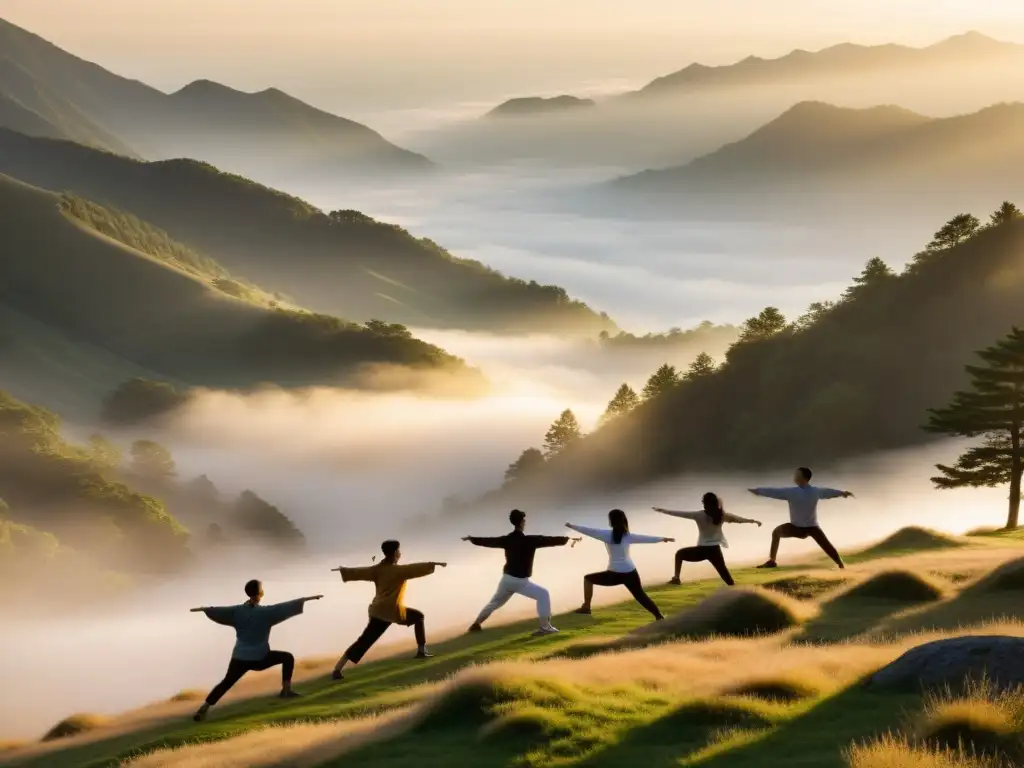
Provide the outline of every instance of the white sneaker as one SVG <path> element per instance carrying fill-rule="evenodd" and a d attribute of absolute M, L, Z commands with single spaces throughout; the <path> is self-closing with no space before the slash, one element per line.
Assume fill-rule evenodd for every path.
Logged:
<path fill-rule="evenodd" d="M 548 626 L 543 626 L 533 633 L 535 637 L 536 636 L 542 636 L 554 634 L 561 631 L 551 625 L 546 625 Z"/>

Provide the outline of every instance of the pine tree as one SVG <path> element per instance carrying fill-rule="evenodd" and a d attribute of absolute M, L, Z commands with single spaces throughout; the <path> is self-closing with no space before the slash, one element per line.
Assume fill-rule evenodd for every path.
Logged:
<path fill-rule="evenodd" d="M 850 300 L 855 299 L 868 289 L 885 282 L 896 275 L 881 258 L 873 257 L 866 264 L 860 275 L 852 279 L 854 284 L 847 289 L 843 296 L 844 300 Z"/>
<path fill-rule="evenodd" d="M 544 465 L 546 460 L 544 455 L 538 448 L 529 448 L 524 450 L 518 459 L 507 467 L 504 478 L 506 486 L 518 481 L 539 470 Z"/>
<path fill-rule="evenodd" d="M 628 384 L 623 383 L 609 402 L 605 411 L 600 420 L 601 425 L 606 424 L 618 417 L 631 411 L 640 404 L 640 399 L 634 390 Z"/>
<path fill-rule="evenodd" d="M 684 377 L 685 380 L 691 381 L 711 374 L 715 372 L 717 366 L 715 361 L 710 355 L 705 352 L 701 352 L 690 365 Z"/>
<path fill-rule="evenodd" d="M 926 430 L 937 433 L 984 439 L 983 443 L 964 452 L 954 466 L 936 465 L 942 474 L 931 479 L 938 488 L 977 487 L 995 487 L 1008 484 L 1010 489 L 1007 529 L 1017 528 L 1018 524 L 1024 451 L 1021 444 L 1021 432 L 1024 419 L 1024 332 L 1015 327 L 1009 335 L 992 346 L 976 353 L 986 365 L 982 366 L 967 365 L 966 369 L 971 379 L 971 390 L 955 392 L 951 402 L 945 408 L 931 410 Z"/>
<path fill-rule="evenodd" d="M 545 435 L 544 452 L 546 458 L 550 458 L 560 453 L 571 444 L 580 438 L 582 434 L 579 424 L 574 414 L 570 409 L 566 409 L 551 426 Z"/>
<path fill-rule="evenodd" d="M 177 472 L 175 463 L 170 452 L 160 444 L 149 440 L 140 440 L 133 443 L 130 449 L 132 460 L 132 469 L 139 475 L 148 479 L 161 480 L 167 480 L 176 476 Z"/>
<path fill-rule="evenodd" d="M 835 307 L 835 302 L 831 301 L 825 301 L 823 302 L 814 302 L 809 305 L 807 311 L 796 320 L 794 324 L 797 330 L 805 330 L 820 320 L 830 311 Z"/>
<path fill-rule="evenodd" d="M 776 307 L 766 307 L 757 316 L 750 318 L 744 322 L 739 339 L 740 342 L 747 342 L 763 340 L 768 338 L 783 330 L 786 325 L 785 317 Z"/>
<path fill-rule="evenodd" d="M 944 250 L 957 246 L 977 233 L 981 227 L 981 222 L 973 215 L 964 213 L 956 216 L 951 219 L 933 236 L 933 240 L 927 245 L 927 251 L 932 252 Z"/>
<path fill-rule="evenodd" d="M 651 400 L 675 388 L 680 382 L 680 377 L 676 368 L 670 364 L 666 363 L 659 368 L 648 380 L 643 389 L 642 394 L 644 400 Z"/>
<path fill-rule="evenodd" d="M 1024 218 L 1024 213 L 1014 203 L 1005 200 L 1000 207 L 990 215 L 990 219 L 989 226 L 996 227 L 1016 221 Z"/>

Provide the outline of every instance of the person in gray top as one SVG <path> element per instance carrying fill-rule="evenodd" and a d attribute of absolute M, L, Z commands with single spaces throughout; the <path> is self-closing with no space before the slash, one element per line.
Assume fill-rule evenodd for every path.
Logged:
<path fill-rule="evenodd" d="M 757 568 L 776 568 L 778 552 L 782 538 L 813 539 L 819 546 L 837 565 L 841 570 L 845 568 L 842 558 L 818 524 L 817 513 L 817 502 L 822 499 L 847 498 L 854 496 L 851 492 L 827 488 L 821 488 L 810 485 L 813 472 L 808 467 L 799 467 L 794 474 L 795 486 L 783 488 L 749 488 L 750 493 L 762 497 L 788 501 L 791 522 L 779 526 L 773 530 L 769 560 Z"/>
<path fill-rule="evenodd" d="M 192 612 L 201 612 L 216 623 L 233 627 L 236 632 L 236 642 L 224 679 L 214 687 L 194 716 L 196 722 L 204 720 L 210 707 L 216 704 L 231 687 L 235 684 L 249 671 L 262 671 L 278 665 L 282 665 L 282 683 L 281 698 L 293 698 L 299 695 L 291 689 L 291 680 L 294 668 L 294 656 L 290 653 L 270 650 L 269 638 L 272 627 L 303 612 L 305 602 L 322 599 L 322 595 L 311 596 L 273 605 L 261 605 L 264 592 L 260 580 L 247 581 L 244 590 L 249 600 L 239 605 L 220 607 L 204 607 L 191 609 Z"/>

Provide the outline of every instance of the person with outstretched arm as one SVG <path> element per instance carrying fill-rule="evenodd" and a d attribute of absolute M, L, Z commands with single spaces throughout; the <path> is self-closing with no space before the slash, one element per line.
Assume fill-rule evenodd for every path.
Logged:
<path fill-rule="evenodd" d="M 840 555 L 819 526 L 817 516 L 818 500 L 853 497 L 854 493 L 847 491 L 811 486 L 812 471 L 806 467 L 799 467 L 794 474 L 795 486 L 782 488 L 753 488 L 749 490 L 753 495 L 787 501 L 789 506 L 790 522 L 779 526 L 773 530 L 769 559 L 757 568 L 776 568 L 780 543 L 783 538 L 813 539 L 819 546 L 842 570 L 845 566 Z"/>
<path fill-rule="evenodd" d="M 303 612 L 305 602 L 322 599 L 321 594 L 272 605 L 261 605 L 264 594 L 262 583 L 256 579 L 245 583 L 244 591 L 248 598 L 246 602 L 236 606 L 192 608 L 190 612 L 201 612 L 216 623 L 233 627 L 236 633 L 236 641 L 225 677 L 211 691 L 194 716 L 196 722 L 204 720 L 210 707 L 214 706 L 248 671 L 262 671 L 278 665 L 282 665 L 282 681 L 281 698 L 294 698 L 299 695 L 290 687 L 294 666 L 294 656 L 290 653 L 270 649 L 269 638 L 272 627 Z"/>
<path fill-rule="evenodd" d="M 659 609 L 643 589 L 640 577 L 634 564 L 629 555 L 630 545 L 635 544 L 673 542 L 674 538 L 636 534 L 630 533 L 627 516 L 622 509 L 613 509 L 608 516 L 610 529 L 597 529 L 566 523 L 566 527 L 584 535 L 601 541 L 605 544 L 609 557 L 609 564 L 606 571 L 588 574 L 584 578 L 584 601 L 576 613 L 590 615 L 594 586 L 626 586 L 636 601 L 653 615 L 657 621 L 664 618 Z"/>
<path fill-rule="evenodd" d="M 462 539 L 477 546 L 504 550 L 505 564 L 502 577 L 491 600 L 482 610 L 470 627 L 468 632 L 482 632 L 482 624 L 497 610 L 506 604 L 513 595 L 519 594 L 536 602 L 540 626 L 535 635 L 553 634 L 559 631 L 551 623 L 551 603 L 549 591 L 531 580 L 536 549 L 563 546 L 569 543 L 569 537 L 563 536 L 557 537 L 525 534 L 526 513 L 516 508 L 509 513 L 509 520 L 513 527 L 511 533 L 498 537 L 479 537 L 467 536 Z"/>
<path fill-rule="evenodd" d="M 416 658 L 425 659 L 433 656 L 427 650 L 423 612 L 406 607 L 403 601 L 407 580 L 432 575 L 437 567 L 446 567 L 448 563 L 428 562 L 399 565 L 402 554 L 398 540 L 387 540 L 382 543 L 381 550 L 384 556 L 381 562 L 371 566 L 351 568 L 343 567 L 332 569 L 340 572 L 343 581 L 369 581 L 375 584 L 375 596 L 368 609 L 369 620 L 363 632 L 345 652 L 336 664 L 332 674 L 333 680 L 344 680 L 343 669 L 348 663 L 358 664 L 365 654 L 392 624 L 413 627 L 417 646 Z"/>
<path fill-rule="evenodd" d="M 679 549 L 675 554 L 675 566 L 674 575 L 669 583 L 679 585 L 683 562 L 696 562 L 707 561 L 711 563 L 725 583 L 731 586 L 735 583 L 724 560 L 722 548 L 728 548 L 728 543 L 723 532 L 723 523 L 755 524 L 760 528 L 761 522 L 725 512 L 719 497 L 715 493 L 710 492 L 703 494 L 702 501 L 703 509 L 699 511 L 676 511 L 655 507 L 654 511 L 671 516 L 693 520 L 698 526 L 698 540 L 696 546 Z"/>

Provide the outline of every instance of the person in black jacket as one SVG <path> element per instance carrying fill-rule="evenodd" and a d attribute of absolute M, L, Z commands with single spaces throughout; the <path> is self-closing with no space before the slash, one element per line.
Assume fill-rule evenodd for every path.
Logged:
<path fill-rule="evenodd" d="M 535 634 L 544 635 L 559 632 L 551 623 L 551 604 L 549 591 L 531 581 L 534 558 L 537 548 L 563 546 L 570 542 L 566 536 L 554 537 L 524 534 L 526 515 L 522 510 L 513 509 L 508 518 L 515 529 L 502 537 L 464 537 L 463 540 L 482 547 L 504 549 L 506 561 L 498 587 L 490 602 L 485 606 L 469 629 L 470 633 L 482 631 L 482 625 L 493 612 L 507 603 L 513 595 L 519 594 L 536 601 L 540 628 Z"/>

